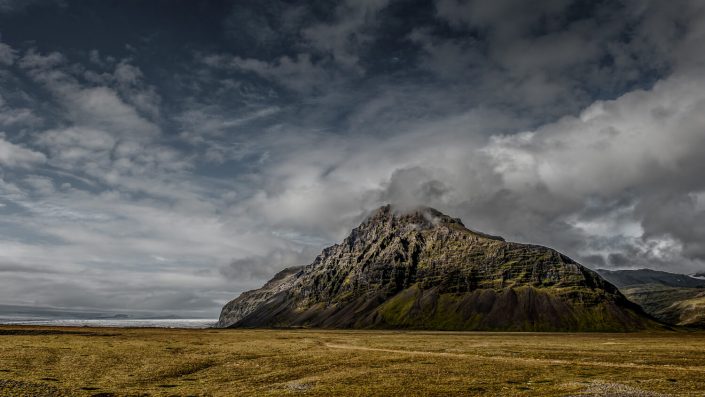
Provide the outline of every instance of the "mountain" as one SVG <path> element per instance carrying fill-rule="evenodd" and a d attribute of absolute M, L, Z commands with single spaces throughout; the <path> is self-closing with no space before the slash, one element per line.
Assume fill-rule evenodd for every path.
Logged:
<path fill-rule="evenodd" d="M 642 306 L 645 311 L 654 317 L 666 323 L 675 325 L 695 327 L 705 327 L 705 280 L 696 276 L 657 271 L 649 269 L 627 270 L 611 270 L 597 269 L 598 273 L 607 280 L 619 288 L 622 293 L 632 301 Z"/>
<path fill-rule="evenodd" d="M 626 270 L 615 270 L 597 269 L 597 272 L 604 278 L 619 288 L 647 284 L 654 284 L 672 287 L 695 288 L 705 288 L 705 280 L 686 275 L 648 269 Z"/>
<path fill-rule="evenodd" d="M 221 327 L 403 328 L 412 329 L 535 331 L 626 331 L 661 327 L 601 276 L 560 253 L 546 247 L 508 242 L 501 238 L 470 230 L 458 219 L 452 218 L 428 207 L 401 213 L 386 205 L 376 211 L 339 244 L 327 248 L 308 266 L 283 271 L 261 289 L 244 293 L 223 308 L 219 323 Z"/>
<path fill-rule="evenodd" d="M 664 322 L 677 325 L 702 328 L 705 328 L 705 290 L 701 289 L 683 299 L 676 300 L 670 305 L 662 311 L 654 314 L 662 318 Z"/>

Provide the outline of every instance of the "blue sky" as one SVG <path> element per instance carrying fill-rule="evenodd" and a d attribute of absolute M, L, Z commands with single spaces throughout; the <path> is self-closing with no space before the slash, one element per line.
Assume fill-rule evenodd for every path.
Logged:
<path fill-rule="evenodd" d="M 513 240 L 552 246 L 592 268 L 648 267 L 681 272 L 704 270 L 705 248 L 705 68 L 705 5 L 698 1 L 515 1 L 511 0 L 359 1 L 27 1 L 0 0 L 0 304 L 214 316 L 222 303 L 246 289 L 257 287 L 283 267 L 310 263 L 321 249 L 343 238 L 370 211 L 386 202 L 404 208 L 427 204 L 462 220 L 469 227 Z"/>

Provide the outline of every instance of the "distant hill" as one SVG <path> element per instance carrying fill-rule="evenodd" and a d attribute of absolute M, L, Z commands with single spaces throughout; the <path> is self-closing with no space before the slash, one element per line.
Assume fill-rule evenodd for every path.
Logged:
<path fill-rule="evenodd" d="M 180 319 L 184 317 L 173 315 L 164 315 L 160 313 L 148 312 L 133 312 L 127 313 L 112 311 L 101 311 L 34 306 L 10 305 L 0 304 L 0 323 L 5 323 L 15 321 L 25 321 L 54 320 L 56 319 L 69 320 L 132 319 Z"/>
<path fill-rule="evenodd" d="M 648 269 L 626 270 L 614 270 L 598 269 L 597 272 L 604 278 L 619 288 L 647 284 L 655 284 L 672 287 L 697 288 L 705 288 L 705 280 L 686 275 Z"/>
<path fill-rule="evenodd" d="M 597 274 L 558 252 L 542 246 L 506 242 L 502 238 L 473 231 L 465 227 L 461 221 L 429 208 L 399 213 L 388 205 L 376 211 L 339 244 L 327 248 L 308 266 L 282 271 L 261 289 L 244 293 L 223 307 L 219 323 L 220 327 L 302 327 L 345 328 L 398 328 L 454 330 L 553 331 L 627 331 L 659 327 L 641 308 L 628 300 L 612 285 Z"/>
<path fill-rule="evenodd" d="M 705 279 L 700 278 L 696 275 L 692 276 L 648 269 L 628 270 L 612 270 L 598 269 L 597 272 L 607 280 L 618 287 L 622 293 L 634 302 L 642 306 L 646 312 L 664 322 L 675 325 L 698 327 L 705 327 Z"/>

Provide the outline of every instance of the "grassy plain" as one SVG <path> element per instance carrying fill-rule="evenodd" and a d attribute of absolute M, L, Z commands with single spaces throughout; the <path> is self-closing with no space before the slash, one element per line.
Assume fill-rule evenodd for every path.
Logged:
<path fill-rule="evenodd" d="M 0 396 L 148 396 L 287 396 L 582 396 L 705 396 L 705 333 L 561 334 L 539 333 L 484 333 L 286 330 L 200 330 L 17 327 L 0 326 Z"/>

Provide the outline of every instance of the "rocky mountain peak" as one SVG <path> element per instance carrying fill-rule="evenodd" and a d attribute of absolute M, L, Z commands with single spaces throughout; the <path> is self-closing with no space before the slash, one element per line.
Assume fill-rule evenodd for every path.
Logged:
<path fill-rule="evenodd" d="M 466 228 L 461 219 L 451 217 L 433 208 L 424 206 L 412 207 L 411 208 L 395 206 L 388 204 L 373 211 L 363 223 L 358 228 L 354 229 L 352 235 L 358 235 L 365 231 L 374 230 L 385 230 L 400 233 L 404 233 L 410 231 L 416 231 L 427 230 L 437 228 L 443 228 L 469 232 L 479 237 L 502 241 L 505 240 L 503 238 L 479 232 Z"/>
<path fill-rule="evenodd" d="M 403 209 L 387 205 L 376 210 L 340 243 L 326 248 L 307 266 L 282 272 L 261 289 L 245 293 L 224 307 L 220 325 L 251 327 L 274 326 L 302 326 L 344 328 L 398 328 L 548 331 L 565 330 L 625 330 L 649 328 L 656 324 L 600 276 L 556 251 L 545 247 L 507 242 L 501 238 L 470 230 L 459 220 L 427 207 Z"/>

